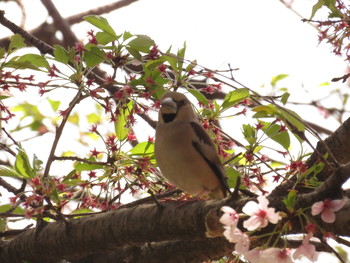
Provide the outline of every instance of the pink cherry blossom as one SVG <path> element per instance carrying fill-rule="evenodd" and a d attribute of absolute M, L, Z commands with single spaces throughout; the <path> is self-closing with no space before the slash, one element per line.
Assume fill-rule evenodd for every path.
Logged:
<path fill-rule="evenodd" d="M 321 213 L 321 217 L 324 222 L 329 223 L 333 223 L 335 220 L 335 214 L 334 212 L 338 211 L 344 206 L 345 202 L 344 200 L 336 200 L 326 199 L 323 201 L 317 202 L 312 205 L 311 209 L 311 213 L 313 216 L 317 215 Z"/>
<path fill-rule="evenodd" d="M 240 254 L 244 254 L 244 253 L 248 252 L 250 244 L 250 240 L 248 235 L 244 233 L 234 225 L 230 225 L 232 226 L 224 226 L 225 230 L 224 233 L 223 233 L 227 240 L 232 243 L 236 243 L 235 247 L 235 251 Z"/>
<path fill-rule="evenodd" d="M 225 224 L 223 225 L 229 226 L 233 224 L 237 225 L 239 217 L 238 213 L 232 208 L 227 206 L 223 206 L 221 209 L 222 213 L 223 211 L 224 213 L 220 219 L 220 223 Z"/>
<path fill-rule="evenodd" d="M 264 250 L 260 248 L 255 248 L 249 251 L 244 254 L 244 258 L 251 263 L 264 263 L 262 258 L 263 252 Z"/>
<path fill-rule="evenodd" d="M 313 262 L 317 260 L 318 256 L 318 254 L 316 251 L 315 246 L 309 243 L 310 239 L 313 235 L 311 231 L 310 233 L 307 234 L 307 235 L 303 240 L 301 245 L 297 248 L 293 254 L 293 259 L 296 259 L 300 257 L 300 256 L 304 256 L 308 258 L 309 260 Z"/>
<path fill-rule="evenodd" d="M 242 232 L 240 238 L 236 244 L 235 247 L 235 251 L 238 253 L 243 255 L 249 251 L 250 243 L 250 239 L 248 235 Z"/>
<path fill-rule="evenodd" d="M 259 262 L 270 263 L 270 262 L 287 263 L 293 263 L 293 261 L 291 257 L 291 253 L 290 249 L 281 249 L 272 247 L 267 249 L 262 252 L 261 259 Z"/>
<path fill-rule="evenodd" d="M 232 224 L 228 226 L 224 226 L 225 231 L 224 232 L 223 234 L 228 241 L 232 243 L 234 243 L 238 242 L 241 238 L 242 234 L 241 230 L 239 230 L 236 226 L 236 224 Z"/>
<path fill-rule="evenodd" d="M 277 213 L 276 213 L 274 208 L 269 208 L 268 206 L 269 202 L 267 198 L 264 196 L 259 196 L 258 199 L 258 203 L 254 202 L 255 201 L 250 201 L 246 203 L 242 210 L 244 213 L 250 216 L 250 218 L 245 221 L 244 220 L 243 226 L 250 231 L 268 226 L 268 222 L 275 224 L 281 219 L 281 216 Z"/>

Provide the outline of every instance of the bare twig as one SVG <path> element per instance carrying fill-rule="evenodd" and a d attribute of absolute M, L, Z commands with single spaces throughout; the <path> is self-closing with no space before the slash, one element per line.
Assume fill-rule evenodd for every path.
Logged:
<path fill-rule="evenodd" d="M 77 93 L 76 95 L 71 102 L 67 110 L 65 110 L 65 114 L 63 116 L 62 122 L 56 130 L 56 132 L 54 140 L 46 165 L 44 172 L 43 178 L 47 177 L 49 174 L 49 172 L 51 165 L 55 158 L 55 151 L 56 149 L 61 136 L 66 123 L 70 114 L 75 106 L 80 102 L 82 94 L 83 89 L 81 88 L 80 88 Z"/>

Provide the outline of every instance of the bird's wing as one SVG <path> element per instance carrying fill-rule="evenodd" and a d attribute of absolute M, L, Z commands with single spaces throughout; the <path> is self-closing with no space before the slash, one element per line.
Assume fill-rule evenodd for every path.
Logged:
<path fill-rule="evenodd" d="M 197 140 L 192 140 L 192 144 L 199 154 L 204 158 L 207 163 L 211 168 L 221 183 L 224 189 L 230 192 L 230 191 L 224 169 L 222 165 L 215 149 L 215 146 L 213 142 L 210 137 L 199 123 L 195 122 L 190 122 L 192 128 L 196 134 Z"/>

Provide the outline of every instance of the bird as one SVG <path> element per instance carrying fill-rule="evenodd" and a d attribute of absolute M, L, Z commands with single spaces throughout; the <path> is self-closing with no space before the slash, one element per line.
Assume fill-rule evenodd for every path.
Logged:
<path fill-rule="evenodd" d="M 172 184 L 176 186 L 183 191 L 195 196 L 199 196 L 205 199 L 224 199 L 230 191 L 224 169 L 217 152 L 213 141 L 198 120 L 191 103 L 184 94 L 173 91 L 167 91 L 160 99 L 160 107 L 156 129 L 155 142 L 155 158 L 162 175 Z"/>

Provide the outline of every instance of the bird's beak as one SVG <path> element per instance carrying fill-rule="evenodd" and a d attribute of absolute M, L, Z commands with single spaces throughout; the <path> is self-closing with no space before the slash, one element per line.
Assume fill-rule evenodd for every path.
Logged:
<path fill-rule="evenodd" d="M 175 114 L 177 113 L 178 107 L 176 103 L 172 98 L 168 97 L 169 98 L 165 98 L 161 103 L 161 110 L 163 114 Z"/>

